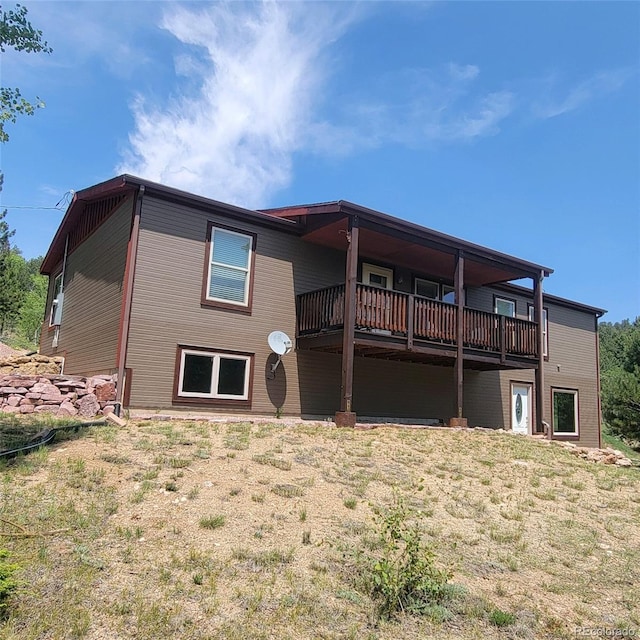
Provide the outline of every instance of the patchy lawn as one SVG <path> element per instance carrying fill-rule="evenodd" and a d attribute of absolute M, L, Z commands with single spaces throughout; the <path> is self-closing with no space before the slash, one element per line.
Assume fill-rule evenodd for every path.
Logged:
<path fill-rule="evenodd" d="M 163 421 L 130 423 L 126 428 L 101 427 L 1 467 L 0 544 L 11 552 L 10 561 L 19 564 L 22 586 L 11 599 L 8 618 L 0 624 L 0 637 L 7 640 L 46 638 L 129 639 L 257 639 L 342 638 L 392 640 L 427 638 L 576 638 L 576 628 L 633 630 L 640 635 L 640 470 L 589 464 L 557 446 L 510 434 L 438 429 L 381 428 L 370 431 L 343 430 L 331 426 Z M 435 553 L 437 567 L 451 571 L 455 596 L 421 616 L 404 613 L 390 620 L 379 619 L 362 559 L 379 553 L 371 509 L 388 505 L 402 495 Z"/>

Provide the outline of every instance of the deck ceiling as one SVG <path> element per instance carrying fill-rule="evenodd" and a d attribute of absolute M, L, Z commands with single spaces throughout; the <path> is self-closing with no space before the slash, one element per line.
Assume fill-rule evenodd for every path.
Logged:
<path fill-rule="evenodd" d="M 439 248 L 435 242 L 430 242 L 417 238 L 400 237 L 400 234 L 388 233 L 361 226 L 359 236 L 359 256 L 364 259 L 406 268 L 414 271 L 453 282 L 455 266 L 455 256 L 450 248 Z M 307 221 L 307 228 L 302 237 L 307 241 L 342 251 L 347 251 L 347 217 L 329 214 L 310 217 Z M 468 286 L 480 286 L 519 279 L 528 275 L 521 270 L 499 262 L 475 258 L 465 252 L 464 283 Z"/>

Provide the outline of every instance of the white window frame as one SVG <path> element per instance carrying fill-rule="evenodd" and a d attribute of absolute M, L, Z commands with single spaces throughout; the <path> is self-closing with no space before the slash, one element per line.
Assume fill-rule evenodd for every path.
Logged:
<path fill-rule="evenodd" d="M 245 401 L 249 400 L 251 365 L 251 356 L 229 353 L 182 348 L 181 351 L 179 376 L 177 394 L 179 397 L 190 398 L 201 398 L 217 400 L 232 400 Z M 211 387 L 209 393 L 193 392 L 187 392 L 182 390 L 184 381 L 185 360 L 187 355 L 202 356 L 207 356 L 212 358 L 212 368 Z M 232 360 L 241 360 L 246 362 L 245 370 L 244 391 L 243 395 L 223 394 L 217 393 L 216 389 L 218 388 L 221 358 Z"/>
<path fill-rule="evenodd" d="M 52 300 L 49 318 L 49 327 L 51 328 L 55 326 L 59 326 L 55 322 L 56 315 L 59 304 L 62 301 L 60 297 L 62 293 L 62 286 L 63 272 L 60 272 L 54 279 L 54 283 L 52 293 L 53 298 Z"/>
<path fill-rule="evenodd" d="M 206 300 L 232 305 L 247 307 L 249 306 L 250 285 L 251 271 L 254 245 L 253 247 L 254 237 L 251 235 L 245 234 L 222 227 L 216 227 L 215 225 L 211 227 L 211 234 L 209 239 L 210 245 L 207 280 L 206 285 L 207 287 L 205 296 Z M 247 267 L 241 267 L 213 261 L 216 232 L 219 232 L 238 236 L 249 241 L 249 247 Z M 218 266 L 244 273 L 245 277 L 244 297 L 242 302 L 235 300 L 210 296 L 212 269 L 213 266 Z"/>
<path fill-rule="evenodd" d="M 548 323 L 548 310 L 545 308 L 543 308 L 543 357 L 548 357 L 549 353 L 549 349 L 548 348 L 549 344 Z M 530 322 L 535 322 L 535 307 L 531 303 L 528 307 L 528 318 Z"/>
<path fill-rule="evenodd" d="M 578 389 L 569 389 L 552 387 L 551 391 L 552 393 L 551 401 L 552 417 L 552 428 L 554 436 L 564 436 L 575 437 L 579 436 L 579 404 Z M 573 395 L 574 401 L 574 431 L 557 431 L 555 424 L 555 395 L 560 393 L 565 394 Z"/>
<path fill-rule="evenodd" d="M 509 317 L 516 318 L 516 302 L 512 299 L 502 297 L 498 296 L 495 296 L 494 301 L 494 313 L 498 315 L 505 315 L 505 317 Z M 502 302 L 507 303 L 512 306 L 513 310 L 512 315 L 508 316 L 504 314 L 499 314 L 498 309 L 498 301 Z"/>
<path fill-rule="evenodd" d="M 386 287 L 386 290 L 394 290 L 394 270 L 390 268 L 380 266 L 368 263 L 362 263 L 362 279 L 364 284 L 366 276 L 375 275 L 382 277 L 386 277 L 387 281 L 390 286 Z M 367 286 L 372 286 L 382 288 L 381 285 L 367 283 Z"/>

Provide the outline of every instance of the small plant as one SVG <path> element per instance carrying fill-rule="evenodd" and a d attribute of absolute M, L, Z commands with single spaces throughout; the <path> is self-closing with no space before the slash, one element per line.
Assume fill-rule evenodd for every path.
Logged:
<path fill-rule="evenodd" d="M 357 505 L 357 500 L 354 498 L 347 498 L 343 500 L 343 502 L 344 506 L 349 509 L 355 509 Z"/>
<path fill-rule="evenodd" d="M 169 492 L 174 492 L 178 491 L 178 486 L 176 482 L 172 480 L 165 482 L 164 489 Z"/>
<path fill-rule="evenodd" d="M 300 487 L 290 484 L 279 484 L 272 487 L 272 492 L 279 496 L 284 497 L 299 497 L 304 495 L 304 490 Z"/>
<path fill-rule="evenodd" d="M 9 552 L 4 549 L 0 549 L 0 619 L 6 614 L 7 602 L 8 598 L 18 585 L 17 581 L 14 577 L 15 572 L 19 569 L 18 565 L 5 562 L 9 555 Z"/>
<path fill-rule="evenodd" d="M 309 530 L 304 530 L 302 536 L 302 543 L 303 545 L 307 545 L 311 544 L 311 531 Z"/>
<path fill-rule="evenodd" d="M 505 612 L 499 609 L 493 609 L 489 615 L 489 622 L 495 626 L 499 627 L 503 627 L 508 626 L 514 623 L 516 619 L 515 615 L 509 612 Z"/>
<path fill-rule="evenodd" d="M 299 518 L 300 522 L 305 522 L 307 518 L 307 512 L 306 508 L 302 508 L 299 512 Z"/>
<path fill-rule="evenodd" d="M 446 599 L 451 593 L 448 583 L 451 574 L 436 567 L 434 551 L 422 540 L 418 519 L 420 514 L 406 504 L 403 498 L 396 494 L 392 506 L 387 509 L 374 508 L 374 523 L 379 551 L 374 555 L 364 559 L 365 578 L 372 596 L 378 601 L 378 613 L 381 618 L 388 619 L 400 611 L 422 614 L 428 614 L 429 610 Z"/>
<path fill-rule="evenodd" d="M 202 528 L 210 529 L 212 530 L 221 527 L 225 524 L 226 519 L 224 515 L 219 514 L 214 516 L 207 516 L 200 519 L 199 523 Z"/>
<path fill-rule="evenodd" d="M 194 584 L 198 585 L 202 585 L 204 580 L 203 574 L 200 572 L 196 572 L 198 573 L 194 573 L 192 577 Z"/>

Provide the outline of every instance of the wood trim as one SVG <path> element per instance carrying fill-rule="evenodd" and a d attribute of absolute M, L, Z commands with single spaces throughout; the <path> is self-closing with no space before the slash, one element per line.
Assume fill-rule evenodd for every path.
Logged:
<path fill-rule="evenodd" d="M 596 370 L 596 381 L 597 403 L 598 433 L 598 447 L 602 449 L 602 417 L 601 394 L 600 363 L 599 334 L 598 318 L 594 316 L 595 330 Z"/>
<path fill-rule="evenodd" d="M 205 253 L 201 292 L 201 307 L 217 308 L 247 315 L 252 315 L 253 292 L 254 288 L 257 238 L 257 233 L 223 224 L 209 220 L 207 223 L 207 227 L 205 243 Z M 212 230 L 216 228 L 221 229 L 242 235 L 248 236 L 252 238 L 252 245 L 248 275 L 249 279 L 249 286 L 246 305 L 242 304 L 212 300 L 207 298 L 208 285 L 211 254 L 211 238 Z"/>
<path fill-rule="evenodd" d="M 124 283 L 118 332 L 118 341 L 116 353 L 117 380 L 116 389 L 116 402 L 122 403 L 124 392 L 122 381 L 125 376 L 125 368 L 128 343 L 133 292 L 139 237 L 141 210 L 145 191 L 144 186 L 140 186 L 139 190 L 135 197 L 132 210 L 132 220 L 125 264 L 125 270 L 123 278 Z"/>
<path fill-rule="evenodd" d="M 178 344 L 176 347 L 176 357 L 174 371 L 174 381 L 172 399 L 172 405 L 201 405 L 215 407 L 224 407 L 251 408 L 252 404 L 253 388 L 253 382 L 255 367 L 255 354 L 251 352 L 246 352 L 224 349 L 191 345 Z M 181 360 L 181 355 L 183 350 L 201 351 L 206 353 L 225 354 L 247 357 L 249 364 L 249 373 L 248 380 L 247 399 L 236 400 L 232 399 L 204 398 L 185 397 L 179 395 L 179 384 Z"/>
<path fill-rule="evenodd" d="M 133 368 L 125 368 L 125 384 L 122 405 L 125 408 L 130 406 L 131 393 L 133 374 Z"/>

